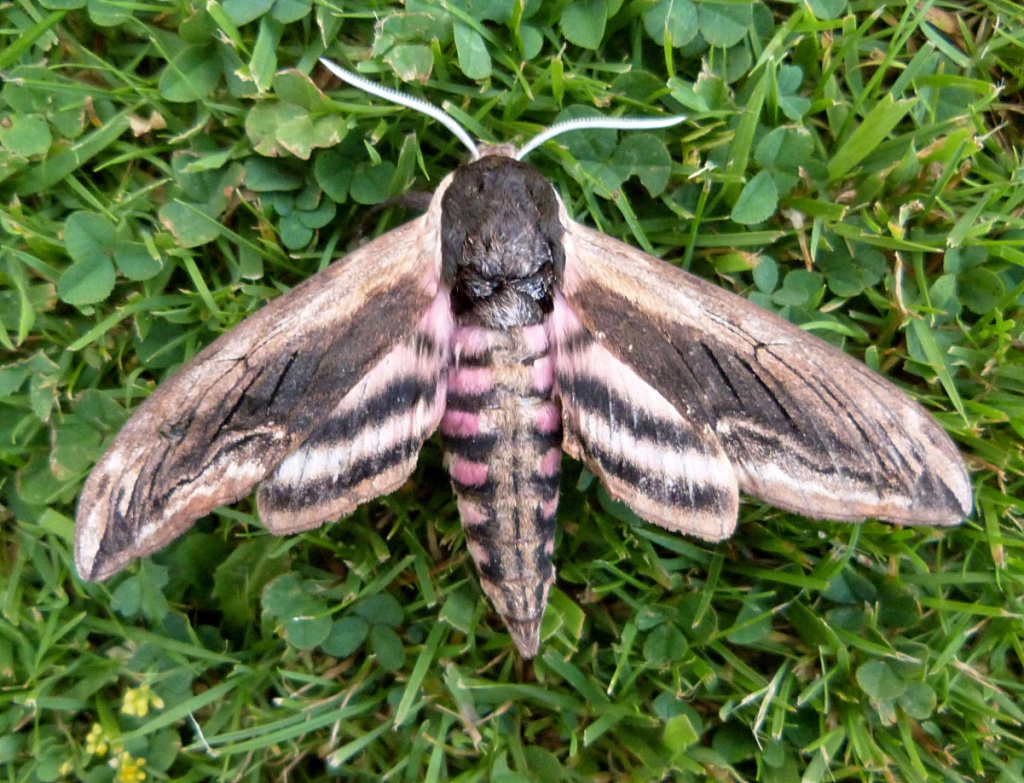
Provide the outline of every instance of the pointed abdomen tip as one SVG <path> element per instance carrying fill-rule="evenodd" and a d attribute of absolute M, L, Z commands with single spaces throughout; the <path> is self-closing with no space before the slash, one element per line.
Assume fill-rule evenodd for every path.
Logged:
<path fill-rule="evenodd" d="M 531 659 L 536 656 L 539 649 L 540 637 L 540 626 L 541 618 L 522 620 L 506 617 L 504 621 L 515 644 L 524 659 Z"/>

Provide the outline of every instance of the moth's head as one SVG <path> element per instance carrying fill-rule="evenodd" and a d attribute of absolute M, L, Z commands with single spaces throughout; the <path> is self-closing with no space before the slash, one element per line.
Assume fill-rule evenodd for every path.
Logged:
<path fill-rule="evenodd" d="M 493 145 L 487 144 L 482 144 L 477 147 L 477 155 L 473 160 L 478 160 L 490 157 L 505 158 L 516 160 L 518 159 L 518 153 L 517 149 L 514 145 L 507 143 Z"/>

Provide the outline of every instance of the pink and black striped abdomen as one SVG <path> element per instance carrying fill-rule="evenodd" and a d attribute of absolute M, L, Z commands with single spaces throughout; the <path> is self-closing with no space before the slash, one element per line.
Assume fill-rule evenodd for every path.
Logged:
<path fill-rule="evenodd" d="M 499 330 L 476 326 L 457 327 L 453 338 L 446 410 L 440 426 L 446 456 L 470 553 L 476 564 L 484 590 L 506 623 L 519 649 L 528 657 L 536 653 L 539 643 L 539 628 L 554 572 L 552 561 L 561 461 L 561 413 L 552 397 L 553 359 L 543 324 Z"/>

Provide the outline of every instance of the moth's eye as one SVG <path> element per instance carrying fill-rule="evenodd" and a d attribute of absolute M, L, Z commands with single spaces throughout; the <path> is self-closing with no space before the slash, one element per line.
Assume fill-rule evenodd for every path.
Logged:
<path fill-rule="evenodd" d="M 467 288 L 475 298 L 488 298 L 492 296 L 499 287 L 499 283 L 490 279 L 480 277 L 468 282 Z"/>
<path fill-rule="evenodd" d="M 551 280 L 549 275 L 542 274 L 538 274 L 527 277 L 510 279 L 506 282 L 505 287 L 515 290 L 518 294 L 523 294 L 533 299 L 538 301 L 550 295 Z"/>

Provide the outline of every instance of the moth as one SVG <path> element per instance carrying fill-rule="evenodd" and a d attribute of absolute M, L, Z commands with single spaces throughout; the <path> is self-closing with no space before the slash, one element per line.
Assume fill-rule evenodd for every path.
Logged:
<path fill-rule="evenodd" d="M 524 658 L 535 656 L 550 584 L 562 451 L 583 463 L 614 496 L 651 523 L 709 541 L 723 540 L 735 531 L 740 491 L 804 516 L 853 521 L 873 517 L 899 524 L 951 525 L 970 513 L 972 493 L 966 466 L 948 435 L 920 405 L 864 366 L 812 335 L 731 293 L 571 220 L 554 188 L 509 145 L 478 148 L 461 132 L 475 156 L 441 181 L 425 214 L 371 242 L 279 297 L 214 342 L 150 395 L 123 428 L 84 484 L 77 515 L 75 560 L 83 579 L 103 579 L 169 543 L 204 514 L 256 492 L 258 513 L 267 530 L 279 535 L 312 529 L 404 484 L 426 439 L 439 429 L 465 535 L 482 586 Z M 361 78 L 337 69 L 342 78 L 370 90 Z"/>

